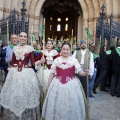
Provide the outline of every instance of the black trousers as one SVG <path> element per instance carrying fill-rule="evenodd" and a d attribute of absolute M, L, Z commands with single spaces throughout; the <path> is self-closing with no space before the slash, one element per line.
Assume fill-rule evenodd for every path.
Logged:
<path fill-rule="evenodd" d="M 87 80 L 87 76 L 80 76 L 79 74 L 75 74 L 76 77 L 78 77 L 81 83 L 85 93 L 86 99 L 88 95 L 89 94 L 87 90 L 88 89 Z"/>
<path fill-rule="evenodd" d="M 112 75 L 112 68 L 110 66 L 108 69 L 108 79 L 107 83 L 110 85 L 111 85 Z"/>
<path fill-rule="evenodd" d="M 111 94 L 115 95 L 116 93 L 116 95 L 120 95 L 120 75 L 114 75 L 112 76 L 111 87 Z"/>
<path fill-rule="evenodd" d="M 8 70 L 6 69 L 4 69 L 4 82 L 5 82 L 8 72 Z"/>
<path fill-rule="evenodd" d="M 94 89 L 95 87 L 96 89 L 101 82 L 101 88 L 99 89 L 104 90 L 105 88 L 105 86 L 107 82 L 107 74 L 108 70 L 106 69 L 101 69 L 99 77 L 97 78 L 94 84 Z"/>

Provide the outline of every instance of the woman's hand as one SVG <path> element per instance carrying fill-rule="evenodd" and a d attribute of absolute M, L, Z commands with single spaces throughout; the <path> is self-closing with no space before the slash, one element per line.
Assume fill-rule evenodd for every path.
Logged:
<path fill-rule="evenodd" d="M 36 60 L 35 65 L 37 65 L 37 66 L 45 62 L 45 59 L 43 58 L 41 58 L 42 59 L 37 61 Z"/>
<path fill-rule="evenodd" d="M 88 76 L 89 74 L 89 70 L 86 70 L 85 72 L 82 70 L 78 72 L 80 76 Z"/>
<path fill-rule="evenodd" d="M 35 64 L 37 67 L 40 63 L 41 64 L 40 60 L 39 60 L 35 62 Z"/>
<path fill-rule="evenodd" d="M 90 75 L 89 74 L 89 70 L 86 70 L 85 73 L 86 76 Z"/>
<path fill-rule="evenodd" d="M 10 63 L 10 59 L 8 58 L 5 60 L 9 63 Z"/>
<path fill-rule="evenodd" d="M 41 63 L 44 63 L 45 62 L 45 58 L 43 56 L 41 59 Z"/>
<path fill-rule="evenodd" d="M 36 62 L 36 64 L 37 66 L 41 64 L 41 60 L 40 60 Z"/>
<path fill-rule="evenodd" d="M 90 75 L 90 71 L 88 70 L 86 70 L 85 75 L 86 73 L 86 77 L 87 75 L 90 80 L 92 77 L 92 75 Z"/>

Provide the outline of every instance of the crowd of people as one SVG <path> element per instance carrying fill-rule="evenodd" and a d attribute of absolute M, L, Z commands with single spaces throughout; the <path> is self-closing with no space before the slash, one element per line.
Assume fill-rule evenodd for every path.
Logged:
<path fill-rule="evenodd" d="M 86 98 L 96 98 L 92 93 L 97 94 L 96 89 L 99 85 L 101 91 L 107 91 L 108 84 L 111 88 L 111 95 L 114 96 L 120 97 L 120 40 L 117 41 L 117 47 L 112 47 L 108 50 L 106 45 L 102 48 L 99 55 L 95 50 L 95 45 L 92 43 L 90 43 L 88 48 L 87 45 L 86 40 L 81 40 L 79 44 L 73 44 L 72 46 L 67 42 L 57 41 L 54 45 L 52 40 L 48 40 L 43 48 L 43 44 L 39 44 L 35 41 L 33 41 L 33 46 L 27 44 L 27 35 L 25 32 L 21 32 L 18 37 L 16 34 L 12 35 L 10 40 L 11 44 L 7 46 L 1 45 L 0 55 L 1 59 L 0 67 L 3 72 L 4 70 L 4 77 L 3 81 L 4 83 L 0 94 L 1 116 L 3 120 L 37 120 L 41 119 L 50 120 L 84 120 L 86 117 Z"/>

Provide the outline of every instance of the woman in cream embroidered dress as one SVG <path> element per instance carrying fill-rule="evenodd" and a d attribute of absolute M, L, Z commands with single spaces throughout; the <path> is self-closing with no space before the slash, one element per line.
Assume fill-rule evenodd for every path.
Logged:
<path fill-rule="evenodd" d="M 87 75 L 89 73 L 87 72 L 82 71 L 81 67 L 77 60 L 77 59 L 71 57 L 70 54 L 70 44 L 66 43 L 65 42 L 62 46 L 61 51 L 61 56 L 55 59 L 51 67 L 51 71 L 50 73 L 48 87 L 48 91 L 46 96 L 45 101 L 43 105 L 42 116 L 46 120 L 84 120 L 85 118 L 85 106 L 82 92 L 80 86 L 79 81 L 74 75 L 74 73 L 78 73 L 83 76 Z"/>
<path fill-rule="evenodd" d="M 21 31 L 19 41 L 20 42 L 20 46 L 15 46 L 13 50 L 13 54 L 12 63 L 4 85 L 3 86 L 0 97 L 1 98 L 0 103 L 3 107 L 4 108 L 2 118 L 3 116 L 2 120 L 36 120 L 40 119 L 39 103 L 40 93 L 38 82 L 36 75 L 33 69 L 32 70 L 32 66 L 34 63 L 34 51 L 33 47 L 26 45 L 25 44 L 27 40 L 27 34 Z M 27 64 L 29 63 L 29 58 L 31 62 L 31 65 Z"/>
<path fill-rule="evenodd" d="M 45 58 L 44 62 L 45 60 L 44 67 L 45 65 L 44 70 L 42 67 L 38 67 L 42 62 L 43 64 L 43 59 L 41 59 L 41 54 L 38 56 L 36 60 L 38 60 L 36 63 L 36 68 L 40 68 L 39 69 L 37 73 L 38 78 L 40 83 L 39 83 L 42 91 L 43 90 L 45 92 L 46 92 L 48 84 L 48 81 L 50 73 L 50 69 L 54 59 L 57 57 L 58 53 L 56 50 L 52 49 L 53 45 L 51 40 L 48 40 L 46 45 L 46 49 L 42 51 L 43 56 L 44 54 L 44 60 Z"/>

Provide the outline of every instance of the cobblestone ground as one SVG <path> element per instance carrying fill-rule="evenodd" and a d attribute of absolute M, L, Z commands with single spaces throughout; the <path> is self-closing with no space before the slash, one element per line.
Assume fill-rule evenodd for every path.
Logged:
<path fill-rule="evenodd" d="M 97 94 L 93 96 L 95 96 L 95 98 L 91 98 L 89 99 L 90 111 L 90 120 L 120 120 L 120 98 L 114 97 L 113 98 L 110 94 L 110 90 L 107 91 L 109 92 L 103 92 L 98 90 L 100 89 L 97 89 Z M 0 72 L 0 90 L 2 87 L 2 83 L 4 82 L 1 82 L 2 78 L 1 71 Z M 2 120 L 1 118 L 0 120 Z"/>
<path fill-rule="evenodd" d="M 114 97 L 113 98 L 110 94 L 110 90 L 107 91 L 109 92 L 104 92 L 97 90 L 97 94 L 93 96 L 95 96 L 95 98 L 90 98 L 89 102 L 90 104 L 90 120 L 120 120 L 120 98 Z"/>

